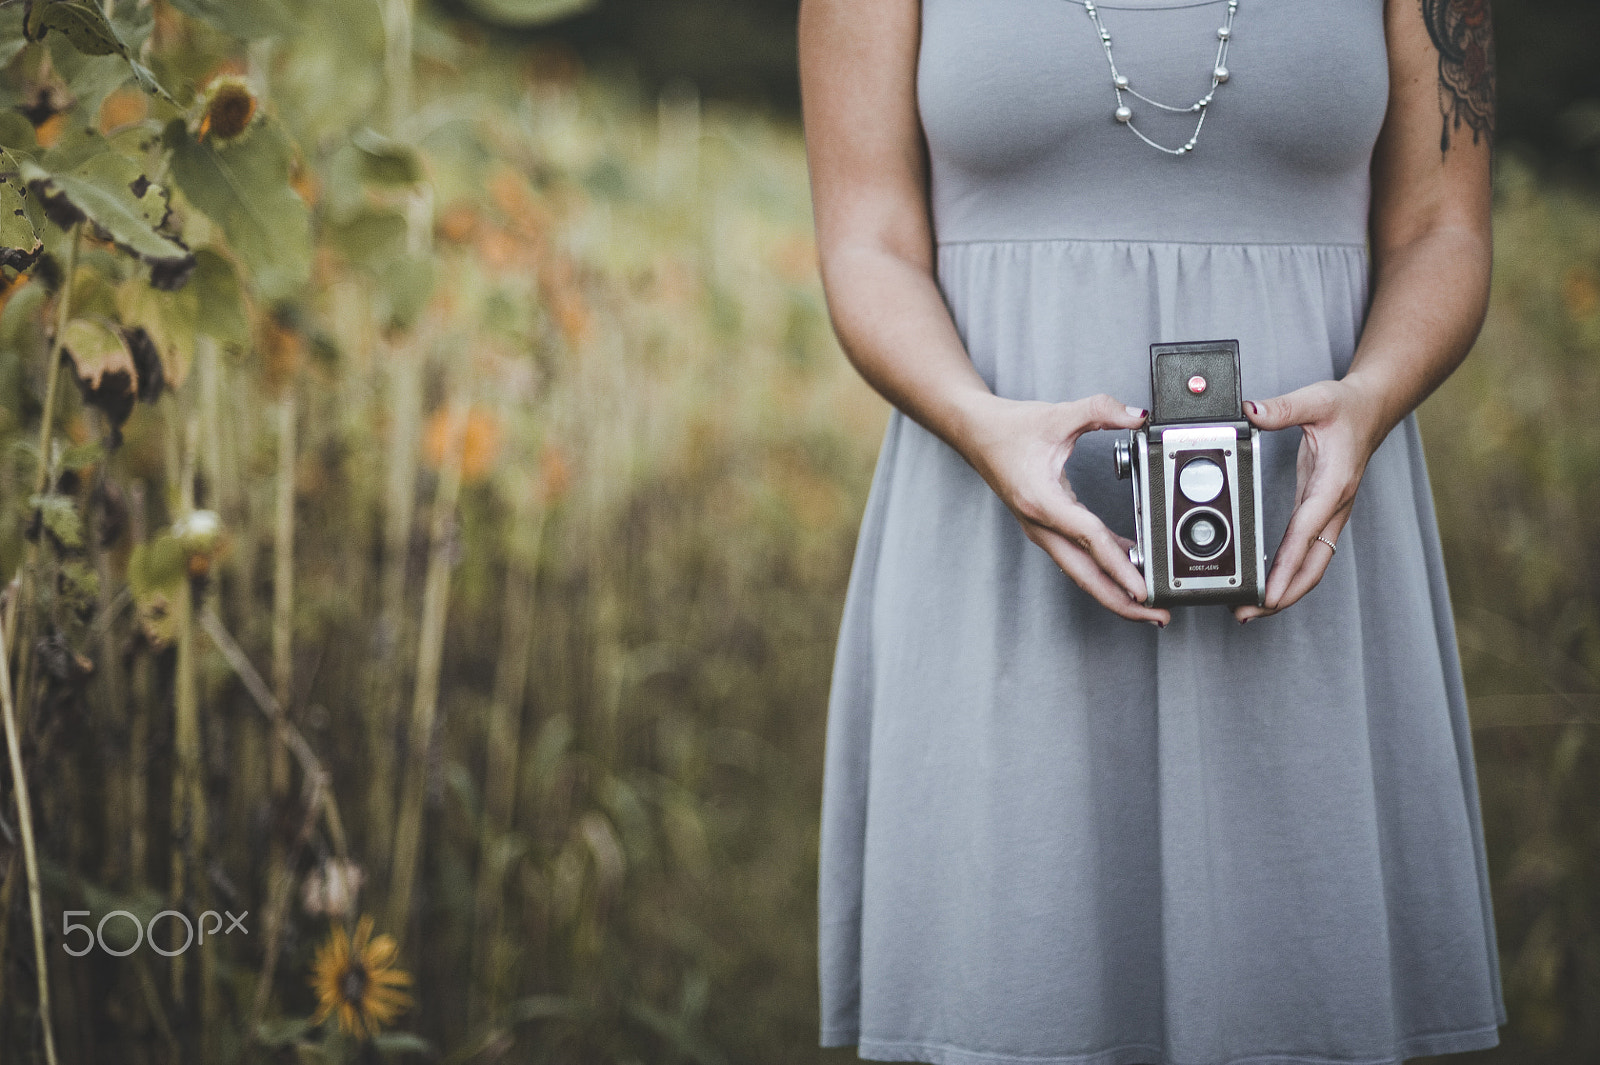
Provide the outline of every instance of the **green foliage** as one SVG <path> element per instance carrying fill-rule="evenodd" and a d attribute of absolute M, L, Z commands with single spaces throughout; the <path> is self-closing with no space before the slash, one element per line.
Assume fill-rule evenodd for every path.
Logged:
<path fill-rule="evenodd" d="M 126 47 L 101 11 L 70 0 L 58 0 L 58 2 L 33 3 L 26 28 L 28 38 L 35 41 L 42 40 L 48 31 L 56 30 L 66 37 L 79 52 L 92 56 L 125 54 Z"/>
<path fill-rule="evenodd" d="M 149 27 L 150 11 L 124 1 L 119 19 L 109 19 L 99 6 L 80 0 L 28 0 L 24 36 L 29 41 L 43 41 L 54 31 L 80 55 L 88 58 L 115 57 L 110 64 L 74 64 L 64 52 L 53 50 L 59 65 L 93 71 L 89 76 L 98 80 L 93 91 L 85 92 L 82 78 L 67 78 L 87 114 L 93 115 L 104 95 L 131 74 L 145 90 L 176 103 L 135 54 Z M 108 79 L 104 72 L 109 69 L 118 71 Z M 119 29 L 118 20 L 124 22 L 128 32 Z"/>
<path fill-rule="evenodd" d="M 167 190 L 148 181 L 138 164 L 104 146 L 68 170 L 51 171 L 27 159 L 22 162 L 21 174 L 51 220 L 64 229 L 86 219 L 104 239 L 115 243 L 118 248 L 150 265 L 153 281 L 184 278 L 196 262 L 190 250 L 156 230 L 164 223 L 168 212 Z"/>
<path fill-rule="evenodd" d="M 309 211 L 289 182 L 294 151 L 280 125 L 270 118 L 261 120 L 246 135 L 226 145 L 197 140 L 181 118 L 168 122 L 163 135 L 164 146 L 170 151 L 173 178 L 185 197 L 220 227 L 256 293 L 269 302 L 296 296 L 309 279 L 312 239 Z"/>
<path fill-rule="evenodd" d="M 0 265 L 19 272 L 27 270 L 44 248 L 37 229 L 27 211 L 22 192 L 20 163 L 9 151 L 0 147 Z"/>
<path fill-rule="evenodd" d="M 82 526 L 73 500 L 69 497 L 51 494 L 31 496 L 28 501 L 29 507 L 39 513 L 44 527 L 64 546 L 70 548 L 82 546 Z"/>
<path fill-rule="evenodd" d="M 173 6 L 187 14 L 205 21 L 227 34 L 243 40 L 255 40 L 280 34 L 292 28 L 294 23 L 291 12 L 281 0 L 252 0 L 248 3 L 238 3 L 231 0 L 171 0 Z"/>
<path fill-rule="evenodd" d="M 424 177 L 421 161 L 415 149 L 384 136 L 369 128 L 362 128 L 352 135 L 350 145 L 357 163 L 356 173 L 359 179 L 377 187 L 407 187 L 421 182 Z"/>

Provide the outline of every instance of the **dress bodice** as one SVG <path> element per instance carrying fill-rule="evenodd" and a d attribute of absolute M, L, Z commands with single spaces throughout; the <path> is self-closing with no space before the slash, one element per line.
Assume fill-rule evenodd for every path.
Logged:
<path fill-rule="evenodd" d="M 918 105 L 930 153 L 932 214 L 939 242 L 1062 238 L 1230 243 L 1362 243 L 1366 240 L 1370 157 L 1386 112 L 1389 83 L 1382 0 L 1240 0 L 1228 53 L 1229 80 L 1216 93 L 1194 151 L 1180 158 L 1159 153 L 1117 123 L 1111 73 L 1096 29 L 1079 0 L 924 0 L 917 82 Z M 1209 90 L 1219 28 L 1226 20 L 1226 0 L 1109 0 L 1097 4 L 1119 69 L 1140 92 L 1168 104 L 1189 105 Z M 1194 116 L 1167 114 L 1129 96 L 1135 124 L 1154 141 L 1173 147 L 1185 143 L 1194 129 Z"/>

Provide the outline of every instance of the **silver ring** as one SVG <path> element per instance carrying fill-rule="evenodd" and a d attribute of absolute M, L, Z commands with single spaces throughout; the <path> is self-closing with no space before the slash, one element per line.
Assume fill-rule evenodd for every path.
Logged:
<path fill-rule="evenodd" d="M 1315 537 L 1315 540 L 1320 541 L 1330 547 L 1335 552 L 1337 551 L 1337 547 L 1335 543 L 1327 539 L 1320 534 Z"/>

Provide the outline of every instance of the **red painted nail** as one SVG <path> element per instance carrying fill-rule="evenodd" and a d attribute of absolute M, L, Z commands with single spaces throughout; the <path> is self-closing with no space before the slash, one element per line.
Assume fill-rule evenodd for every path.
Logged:
<path fill-rule="evenodd" d="M 1252 414 L 1259 415 L 1259 407 L 1252 401 L 1246 401 L 1246 406 L 1248 406 Z"/>

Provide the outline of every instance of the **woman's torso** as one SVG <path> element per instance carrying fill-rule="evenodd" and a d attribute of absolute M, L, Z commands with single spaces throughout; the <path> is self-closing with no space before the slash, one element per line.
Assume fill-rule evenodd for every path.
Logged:
<path fill-rule="evenodd" d="M 932 215 L 939 242 L 1045 239 L 1188 241 L 1207 243 L 1361 243 L 1366 239 L 1370 156 L 1387 108 L 1388 81 L 1382 0 L 1239 0 L 1228 55 L 1229 81 L 1217 90 L 1194 152 L 1181 158 L 1158 153 L 1117 123 L 1111 74 L 1095 25 L 1076 0 L 924 0 L 917 86 L 919 108 L 930 151 Z M 1138 90 L 1167 104 L 1188 105 L 1209 90 L 1219 28 L 1226 20 L 1227 0 L 1110 0 L 1097 5 L 1119 69 Z M 1145 102 L 1126 97 L 1142 132 L 1173 148 L 1189 140 L 1195 117 L 1160 113 Z"/>

